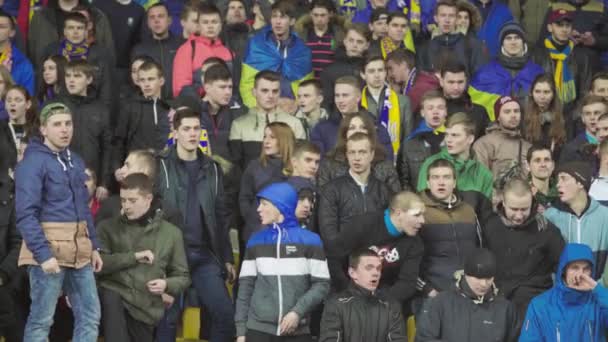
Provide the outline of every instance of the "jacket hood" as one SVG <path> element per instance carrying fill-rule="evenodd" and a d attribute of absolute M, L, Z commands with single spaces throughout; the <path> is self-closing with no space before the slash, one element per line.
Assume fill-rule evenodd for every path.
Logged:
<path fill-rule="evenodd" d="M 463 202 L 462 203 L 461 197 L 458 193 L 456 189 L 454 189 L 454 193 L 453 201 L 449 202 L 449 203 L 442 201 L 438 199 L 433 195 L 429 189 L 427 189 L 421 193 L 422 200 L 426 206 L 436 208 L 442 210 L 451 210 L 455 209 L 460 206 Z"/>
<path fill-rule="evenodd" d="M 263 199 L 270 201 L 280 212 L 284 216 L 284 220 L 281 224 L 281 228 L 286 228 L 299 227 L 295 214 L 298 198 L 297 193 L 293 186 L 285 182 L 274 183 L 267 186 L 260 191 L 257 195 L 258 200 Z"/>
<path fill-rule="evenodd" d="M 495 122 L 486 128 L 486 134 L 490 134 L 492 133 L 496 134 L 500 134 L 506 137 L 506 138 L 510 138 L 517 139 L 521 137 L 521 132 L 519 129 L 514 131 L 505 129 L 498 124 L 498 122 Z"/>
<path fill-rule="evenodd" d="M 478 8 L 474 4 L 467 0 L 459 0 L 457 3 L 459 8 L 464 8 L 469 13 L 470 21 L 469 32 L 472 31 L 477 32 L 480 28 L 482 26 L 483 20 Z M 475 0 L 476 3 L 479 3 L 479 0 Z"/>
<path fill-rule="evenodd" d="M 70 165 L 72 168 L 72 155 L 71 151 L 67 148 L 60 152 L 56 152 L 52 151 L 49 147 L 45 145 L 40 137 L 34 135 L 30 140 L 26 149 L 25 154 L 26 155 L 39 153 L 51 156 L 59 161 L 66 170 L 67 164 L 64 164 L 66 160 Z"/>
<path fill-rule="evenodd" d="M 563 280 L 563 276 L 565 269 L 569 263 L 582 260 L 590 262 L 592 266 L 592 273 L 591 277 L 595 279 L 595 262 L 592 251 L 590 247 L 584 244 L 572 243 L 567 243 L 560 257 L 558 267 L 558 271 L 556 274 L 556 286 L 565 289 L 576 291 L 571 289 L 567 287 Z"/>
<path fill-rule="evenodd" d="M 539 231 L 543 231 L 547 228 L 549 223 L 543 214 L 535 213 L 534 208 L 538 208 L 538 202 L 533 195 L 532 201 L 531 208 L 531 213 L 527 219 L 521 224 L 515 224 L 506 218 L 505 210 L 503 202 L 499 203 L 496 208 L 496 213 L 500 218 L 503 224 L 509 228 L 516 229 L 528 229 L 532 228 L 531 226 L 535 224 L 536 229 Z"/>

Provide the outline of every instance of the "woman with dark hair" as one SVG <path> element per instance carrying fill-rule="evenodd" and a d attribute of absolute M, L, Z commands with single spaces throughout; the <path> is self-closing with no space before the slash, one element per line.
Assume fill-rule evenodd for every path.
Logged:
<path fill-rule="evenodd" d="M 318 186 L 320 187 L 326 184 L 333 179 L 345 175 L 349 168 L 345 153 L 346 149 L 346 139 L 355 133 L 360 132 L 367 134 L 371 140 L 375 141 L 375 152 L 374 159 L 372 163 L 372 171 L 375 177 L 386 185 L 394 193 L 401 191 L 398 175 L 392 161 L 386 157 L 386 151 L 382 144 L 378 144 L 377 131 L 373 121 L 368 113 L 363 112 L 360 112 L 348 115 L 345 115 L 340 124 L 338 131 L 336 146 L 326 154 L 321 163 L 318 175 Z"/>
<path fill-rule="evenodd" d="M 555 83 L 552 75 L 548 74 L 541 74 L 533 82 L 531 86 L 527 101 L 523 125 L 523 136 L 525 140 L 534 144 L 538 144 L 549 147 L 555 160 L 557 160 L 561 147 L 567 140 L 567 134 L 562 109 L 562 105 L 557 95 Z"/>
<path fill-rule="evenodd" d="M 155 62 L 151 57 L 144 55 L 138 55 L 133 58 L 130 65 L 130 76 L 125 84 L 121 86 L 120 96 L 120 100 L 122 101 L 131 97 L 136 94 L 141 94 L 141 90 L 138 84 L 139 82 L 138 77 L 139 67 L 143 64 L 147 62 Z"/>
<path fill-rule="evenodd" d="M 62 55 L 50 55 L 43 61 L 42 70 L 38 78 L 38 87 L 36 95 L 39 104 L 41 105 L 56 98 L 64 89 L 65 77 L 65 68 L 67 61 Z"/>
<path fill-rule="evenodd" d="M 241 233 L 242 242 L 246 243 L 251 235 L 259 230 L 261 227 L 259 216 L 256 210 L 258 205 L 256 195 L 260 190 L 271 183 L 285 181 L 291 173 L 291 166 L 290 162 L 295 144 L 295 136 L 289 125 L 282 122 L 272 122 L 265 127 L 261 153 L 259 158 L 251 161 L 246 168 L 242 175 L 239 196 L 239 206 L 244 222 L 244 229 Z"/>
<path fill-rule="evenodd" d="M 0 136 L 3 140 L 2 149 L 0 152 L 7 161 L 6 163 L 9 169 L 14 169 L 17 162 L 19 153 L 22 152 L 24 143 L 35 134 L 39 126 L 39 118 L 37 112 L 37 107 L 35 102 L 24 87 L 19 85 L 13 85 L 7 88 L 4 99 L 8 116 L 8 120 L 6 126 L 2 125 Z"/>

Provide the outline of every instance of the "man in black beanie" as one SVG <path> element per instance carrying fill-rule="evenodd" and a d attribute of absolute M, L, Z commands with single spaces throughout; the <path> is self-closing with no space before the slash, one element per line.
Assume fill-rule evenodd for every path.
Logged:
<path fill-rule="evenodd" d="M 456 286 L 454 290 L 441 292 L 437 297 L 430 301 L 428 306 L 423 309 L 417 324 L 417 331 L 415 339 L 417 342 L 434 341 L 455 342 L 516 341 L 518 333 L 517 319 L 515 309 L 511 303 L 498 294 L 498 290 L 494 285 L 494 277 L 496 273 L 496 257 L 487 249 L 478 248 L 469 255 L 465 262 L 464 270 L 456 273 Z"/>
<path fill-rule="evenodd" d="M 588 195 L 593 178 L 593 171 L 588 163 L 582 162 L 568 162 L 560 166 L 556 171 L 559 200 L 554 206 L 547 209 L 544 214 L 547 219 L 558 227 L 566 243 L 580 243 L 588 245 L 592 249 L 595 263 L 594 273 L 597 280 L 602 274 L 606 263 L 608 248 L 608 207 L 604 207 Z"/>

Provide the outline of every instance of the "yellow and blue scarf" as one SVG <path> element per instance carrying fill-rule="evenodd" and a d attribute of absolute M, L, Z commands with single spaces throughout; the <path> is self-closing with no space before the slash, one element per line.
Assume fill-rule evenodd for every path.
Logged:
<path fill-rule="evenodd" d="M 550 39 L 546 38 L 544 41 L 544 46 L 549 50 L 550 58 L 555 61 L 554 79 L 559 97 L 562 103 L 569 103 L 575 100 L 577 95 L 576 92 L 576 86 L 571 71 L 568 67 L 567 63 L 574 46 L 574 44 L 571 40 L 563 51 L 558 51 Z"/>
<path fill-rule="evenodd" d="M 396 45 L 390 37 L 385 37 L 380 40 L 380 46 L 383 59 L 386 59 L 387 55 L 398 48 L 403 47 L 408 50 L 415 53 L 415 46 L 412 33 L 410 29 L 408 29 L 405 35 L 402 45 Z"/>
<path fill-rule="evenodd" d="M 399 106 L 399 101 L 397 93 L 388 87 L 385 87 L 384 95 L 385 95 L 382 108 L 380 110 L 378 117 L 380 124 L 386 128 L 390 136 L 394 155 L 396 158 L 400 146 L 401 124 L 401 118 Z M 368 109 L 367 96 L 367 86 L 362 90 L 361 105 L 363 108 Z"/>
<path fill-rule="evenodd" d="M 79 44 L 75 44 L 70 42 L 65 38 L 60 41 L 60 49 L 59 53 L 63 56 L 69 61 L 78 60 L 87 60 L 89 51 L 89 46 L 86 41 Z"/>

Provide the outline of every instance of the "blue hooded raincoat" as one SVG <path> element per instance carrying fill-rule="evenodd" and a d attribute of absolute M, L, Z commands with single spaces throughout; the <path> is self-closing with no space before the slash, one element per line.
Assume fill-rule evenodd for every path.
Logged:
<path fill-rule="evenodd" d="M 573 261 L 582 260 L 589 261 L 593 267 L 595 263 L 591 249 L 587 245 L 571 243 L 565 247 L 560 258 L 555 284 L 552 288 L 533 299 L 528 308 L 527 314 L 521 332 L 519 342 L 548 342 L 575 341 L 579 342 L 606 341 L 606 329 L 608 325 L 608 290 L 599 284 L 591 291 L 587 292 L 577 290 L 567 287 L 562 278 L 566 266 Z"/>

